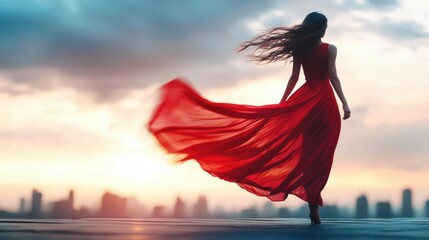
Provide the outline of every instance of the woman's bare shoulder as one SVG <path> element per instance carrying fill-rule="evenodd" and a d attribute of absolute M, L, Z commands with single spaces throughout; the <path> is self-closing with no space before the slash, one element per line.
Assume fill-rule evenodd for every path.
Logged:
<path fill-rule="evenodd" d="M 333 44 L 328 44 L 328 51 L 331 53 L 336 53 L 337 51 L 337 47 Z"/>

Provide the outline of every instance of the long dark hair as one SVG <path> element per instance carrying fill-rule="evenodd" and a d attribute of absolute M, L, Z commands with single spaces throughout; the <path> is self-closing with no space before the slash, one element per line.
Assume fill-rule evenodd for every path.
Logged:
<path fill-rule="evenodd" d="M 313 46 L 317 44 L 324 35 L 327 27 L 327 19 L 323 14 L 316 12 L 312 12 L 306 16 L 301 24 L 290 27 L 279 27 L 273 28 L 264 33 L 259 35 L 252 39 L 241 44 L 237 50 L 239 52 L 251 47 L 255 47 L 254 52 L 248 57 L 252 60 L 259 63 L 267 63 L 279 61 L 286 61 L 294 57 L 301 57 Z"/>

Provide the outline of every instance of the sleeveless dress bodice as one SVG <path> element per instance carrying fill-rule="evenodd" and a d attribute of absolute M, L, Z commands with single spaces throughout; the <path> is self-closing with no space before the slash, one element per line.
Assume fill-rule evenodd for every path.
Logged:
<path fill-rule="evenodd" d="M 328 50 L 329 44 L 323 43 L 315 46 L 314 45 L 314 49 L 305 55 L 302 59 L 302 65 L 305 77 L 308 82 L 312 83 L 318 81 L 329 81 L 329 72 L 328 59 L 329 61 Z"/>

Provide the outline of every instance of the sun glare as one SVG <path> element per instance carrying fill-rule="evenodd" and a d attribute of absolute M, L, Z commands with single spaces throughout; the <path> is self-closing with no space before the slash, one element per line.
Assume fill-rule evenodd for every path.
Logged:
<path fill-rule="evenodd" d="M 162 160 L 158 161 L 154 159 L 150 159 L 141 154 L 128 154 L 121 156 L 121 160 L 118 160 L 116 166 L 115 165 L 116 172 L 119 176 L 124 177 L 132 181 L 143 181 L 148 179 L 153 176 L 158 172 L 162 170 L 165 167 Z"/>

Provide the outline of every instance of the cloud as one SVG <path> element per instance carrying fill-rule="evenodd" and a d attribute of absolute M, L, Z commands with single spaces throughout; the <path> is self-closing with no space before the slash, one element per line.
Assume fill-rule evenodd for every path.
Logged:
<path fill-rule="evenodd" d="M 367 166 L 382 166 L 398 168 L 403 168 L 411 170 L 417 170 L 425 167 L 429 167 L 429 162 L 425 161 L 429 153 L 429 130 L 426 123 L 418 121 L 412 123 L 391 125 L 387 124 L 382 124 L 374 126 L 367 126 L 358 121 L 344 122 L 337 157 L 346 162 L 353 162 L 357 161 Z M 353 118 L 359 118 L 354 115 Z"/>
<path fill-rule="evenodd" d="M 372 23 L 368 23 L 374 31 L 379 33 L 391 39 L 396 40 L 411 40 L 423 38 L 429 38 L 429 32 L 425 30 L 423 26 L 420 23 L 412 21 L 400 21 L 392 19 L 386 18 L 378 22 Z"/>
<path fill-rule="evenodd" d="M 244 19 L 254 17 L 273 6 L 271 1 L 229 1 L 225 0 L 215 1 L 194 1 L 190 0 L 178 1 L 169 0 L 153 1 L 114 1 L 106 5 L 105 1 L 96 0 L 94 1 L 75 1 L 72 9 L 70 5 L 55 1 L 46 1 L 42 3 L 38 1 L 9 1 L 0 7 L 0 33 L 3 37 L 0 46 L 0 69 L 4 72 L 13 71 L 10 81 L 15 81 L 15 71 L 31 68 L 49 68 L 55 73 L 65 75 L 64 84 L 76 88 L 101 93 L 135 87 L 144 87 L 166 76 L 166 70 L 188 66 L 203 62 L 205 65 L 224 62 L 233 52 L 237 41 L 224 40 L 245 35 L 246 29 L 234 29 Z"/>
<path fill-rule="evenodd" d="M 114 1 L 106 5 L 103 0 L 52 1 L 3 1 L 0 7 L 0 34 L 4 37 L 0 43 L 0 70 L 10 82 L 40 90 L 52 89 L 58 86 L 70 87 L 82 92 L 91 94 L 101 101 L 107 101 L 122 98 L 132 90 L 167 81 L 178 76 L 182 76 L 196 81 L 199 88 L 216 87 L 231 85 L 242 79 L 254 79 L 270 73 L 276 73 L 280 70 L 271 66 L 263 68 L 244 62 L 245 54 L 235 54 L 234 49 L 242 42 L 252 37 L 255 33 L 249 26 L 249 21 L 255 21 L 266 27 L 298 23 L 306 13 L 317 10 L 326 13 L 330 19 L 358 11 L 364 12 L 372 10 L 378 13 L 399 7 L 399 1 L 337 1 L 331 0 L 303 2 L 267 1 L 189 0 L 177 1 L 171 0 L 149 1 Z M 398 32 L 404 33 L 398 38 L 426 37 L 419 23 L 415 23 L 409 27 L 406 22 L 392 21 L 371 22 L 365 19 L 359 19 L 373 28 L 362 27 L 359 31 L 371 30 L 389 37 L 398 37 Z M 349 26 L 344 22 L 344 31 L 331 31 L 334 36 L 344 34 Z M 2 90 L 12 94 L 18 93 L 10 87 Z M 238 68 L 236 63 L 240 61 L 244 63 Z"/>
<path fill-rule="evenodd" d="M 88 131 L 78 127 L 71 126 L 64 124 L 60 126 L 59 124 L 52 124 L 48 125 L 28 126 L 17 129 L 10 129 L 0 128 L 0 142 L 4 148 L 2 152 L 2 157 L 6 159 L 13 158 L 24 160 L 26 158 L 31 160 L 31 156 L 35 157 L 40 156 L 45 156 L 44 159 L 38 159 L 38 161 L 68 158 L 78 156 L 81 158 L 90 158 L 106 149 L 113 142 L 104 136 Z"/>
<path fill-rule="evenodd" d="M 399 6 L 399 1 L 397 0 L 385 0 L 381 1 L 377 0 L 369 0 L 365 3 L 371 7 L 373 7 L 379 9 L 391 9 Z"/>

